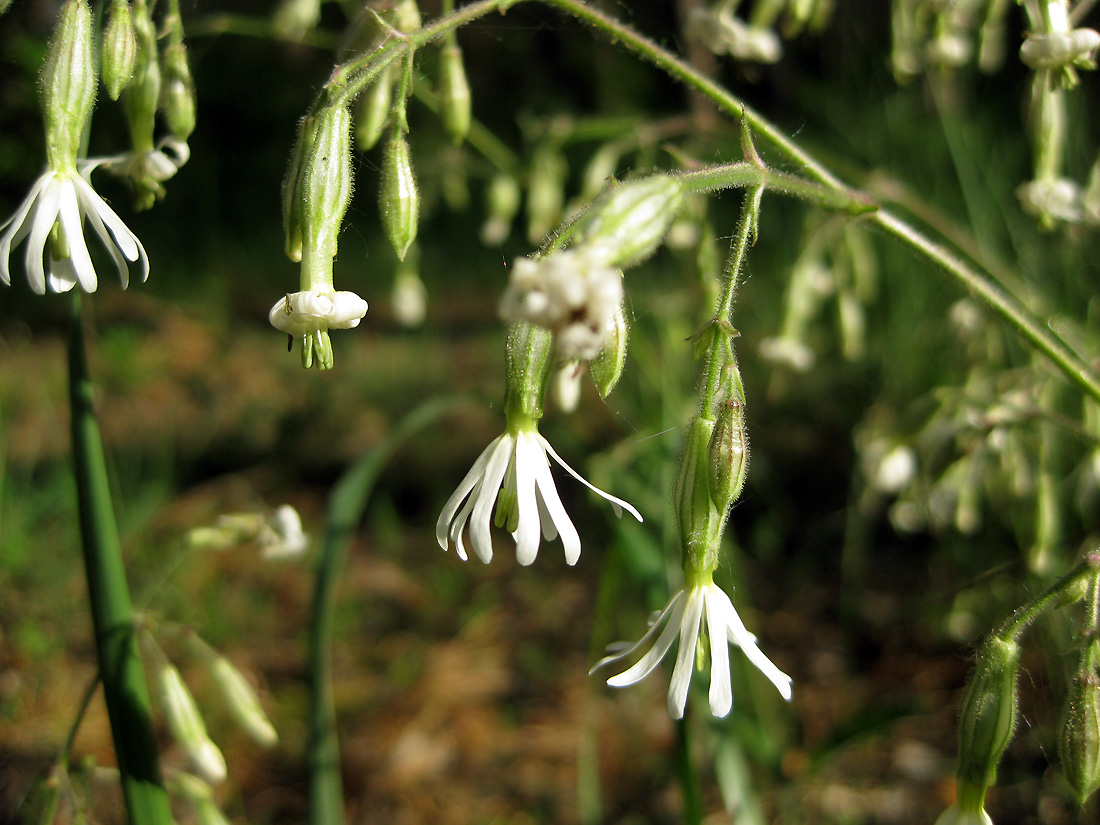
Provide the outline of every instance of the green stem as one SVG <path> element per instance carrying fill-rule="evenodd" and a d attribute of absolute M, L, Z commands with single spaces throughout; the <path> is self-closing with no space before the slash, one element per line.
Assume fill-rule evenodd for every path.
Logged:
<path fill-rule="evenodd" d="M 69 349 L 72 444 L 82 540 L 98 661 L 128 817 L 131 825 L 172 825 L 172 818 L 161 779 L 147 687 L 136 645 L 133 615 L 112 503 L 101 438 L 94 410 L 93 387 L 87 364 L 79 292 L 74 292 L 71 305 Z"/>
<path fill-rule="evenodd" d="M 702 821 L 702 804 L 698 778 L 694 770 L 691 752 L 691 737 L 686 716 L 676 723 L 677 740 L 676 745 L 677 757 L 676 761 L 683 799 L 683 820 L 686 825 L 699 825 Z"/>
<path fill-rule="evenodd" d="M 997 631 L 996 635 L 1005 640 L 1014 640 L 1028 625 L 1049 608 L 1060 605 L 1085 579 L 1094 578 L 1100 573 L 1100 550 L 1087 554 L 1086 558 L 1055 583 L 1042 594 L 1014 612 Z"/>
<path fill-rule="evenodd" d="M 424 404 L 399 423 L 369 454 L 346 471 L 334 488 L 329 502 L 326 534 L 316 577 L 309 640 L 310 702 L 309 716 L 310 734 L 307 757 L 309 768 L 309 822 L 313 825 L 339 825 L 345 821 L 339 747 L 331 672 L 331 652 L 338 582 L 345 563 L 347 543 L 359 524 L 375 483 L 382 469 L 399 446 L 412 435 L 455 407 L 455 399 L 441 399 Z"/>

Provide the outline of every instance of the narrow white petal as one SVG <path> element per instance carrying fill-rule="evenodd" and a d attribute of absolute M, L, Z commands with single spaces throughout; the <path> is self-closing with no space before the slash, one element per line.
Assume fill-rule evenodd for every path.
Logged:
<path fill-rule="evenodd" d="M 97 211 L 89 209 L 86 214 L 93 230 L 100 239 L 106 249 L 111 256 L 118 272 L 121 284 L 124 289 L 128 287 L 129 279 L 129 273 L 126 258 L 112 239 Z"/>
<path fill-rule="evenodd" d="M 726 613 L 726 619 L 728 627 L 728 640 L 741 648 L 752 664 L 770 680 L 784 698 L 789 701 L 792 696 L 791 678 L 776 667 L 760 650 L 753 635 L 748 632 L 728 596 L 718 588 L 715 588 L 724 602 L 723 609 Z"/>
<path fill-rule="evenodd" d="M 517 528 L 513 536 L 516 542 L 517 561 L 522 565 L 530 565 L 536 559 L 539 548 L 541 531 L 539 510 L 536 493 L 536 486 L 542 473 L 549 476 L 549 469 L 544 455 L 535 441 L 525 432 L 516 437 L 515 458 L 515 476 L 517 504 L 519 515 Z"/>
<path fill-rule="evenodd" d="M 540 489 L 536 487 L 537 498 L 539 503 L 540 523 L 542 530 L 544 540 L 548 541 L 552 541 L 557 538 L 558 532 L 550 513 L 546 506 L 543 496 Z"/>
<path fill-rule="evenodd" d="M 136 236 L 125 224 L 95 190 L 87 180 L 79 176 L 74 176 L 72 180 L 85 211 L 89 213 L 93 211 L 97 213 L 112 234 L 118 247 L 129 261 L 135 262 L 144 255 L 144 251 Z"/>
<path fill-rule="evenodd" d="M 455 491 L 445 504 L 437 521 L 436 530 L 437 542 L 444 551 L 448 549 L 447 537 L 452 520 L 466 498 L 482 478 L 486 466 L 496 447 L 503 435 L 491 442 L 485 450 L 478 457 L 470 470 L 460 483 Z"/>
<path fill-rule="evenodd" d="M 52 179 L 42 192 L 38 206 L 35 211 L 30 233 L 25 252 L 25 263 L 29 282 L 33 291 L 39 294 L 45 294 L 45 272 L 44 263 L 45 245 L 58 215 L 61 193 L 67 184 L 63 181 Z"/>
<path fill-rule="evenodd" d="M 613 509 L 617 516 L 621 517 L 621 510 L 625 509 L 640 522 L 644 520 L 639 512 L 630 504 L 597 488 L 585 479 L 565 462 L 555 451 L 548 441 L 542 435 L 535 433 L 543 447 L 550 456 L 571 475 L 591 490 L 612 504 Z"/>
<path fill-rule="evenodd" d="M 492 557 L 491 520 L 499 489 L 511 462 L 514 458 L 514 439 L 507 434 L 499 438 L 487 464 L 483 480 L 472 499 L 474 503 L 470 524 L 470 539 L 475 553 L 487 564 Z"/>
<path fill-rule="evenodd" d="M 63 267 L 61 271 L 65 274 L 74 273 L 82 289 L 86 292 L 94 292 L 98 286 L 97 276 L 89 254 L 84 236 L 83 220 L 79 207 L 76 190 L 72 187 L 65 187 L 62 192 L 59 205 L 59 219 L 69 248 L 71 267 Z M 51 289 L 55 285 L 51 267 Z M 62 291 L 71 287 L 65 286 Z"/>
<path fill-rule="evenodd" d="M 662 623 L 667 616 L 670 620 L 670 624 L 676 625 L 678 630 L 679 618 L 682 614 L 682 608 L 676 609 L 682 602 L 685 595 L 683 590 L 677 592 L 663 609 L 650 617 L 647 631 L 640 640 L 633 644 L 618 642 L 608 646 L 608 650 L 615 650 L 611 655 L 606 656 L 594 665 L 589 672 L 589 676 L 603 666 L 631 657 L 636 651 L 648 645 L 656 634 L 660 631 Z M 654 667 L 661 657 L 657 657 Z M 639 679 L 648 674 L 648 670 Z M 631 684 L 637 680 L 624 683 Z M 671 645 L 671 638 L 667 647 Z"/>
<path fill-rule="evenodd" d="M 532 442 L 532 449 L 539 455 L 539 460 L 536 464 L 535 480 L 547 513 L 561 538 L 567 563 L 571 566 L 578 562 L 581 551 L 581 542 L 579 536 L 562 503 L 556 489 L 549 465 L 539 442 Z"/>
<path fill-rule="evenodd" d="M 667 697 L 669 714 L 675 719 L 683 718 L 692 672 L 694 668 L 696 651 L 704 603 L 704 591 L 700 588 L 694 588 L 689 595 L 684 615 L 681 621 L 679 647 Z"/>
<path fill-rule="evenodd" d="M 56 293 L 63 293 L 72 290 L 78 282 L 78 274 L 72 258 L 57 260 L 51 257 L 49 267 L 48 281 L 50 290 Z"/>
<path fill-rule="evenodd" d="M 727 635 L 727 615 L 721 600 L 714 598 L 712 591 L 722 592 L 716 586 L 710 585 L 706 589 L 706 615 L 711 654 L 711 679 L 709 696 L 710 710 L 715 717 L 724 717 L 731 711 L 733 699 Z"/>
<path fill-rule="evenodd" d="M 37 203 L 41 193 L 53 178 L 52 173 L 48 172 L 36 180 L 27 196 L 14 213 L 0 228 L 5 230 L 0 238 L 0 276 L 6 285 L 11 283 L 9 261 L 12 247 L 18 245 L 30 232 L 41 205 Z"/>
<path fill-rule="evenodd" d="M 637 663 L 626 671 L 607 679 L 607 684 L 613 687 L 624 687 L 637 683 L 650 674 L 663 659 L 681 630 L 686 601 L 685 594 L 681 590 L 667 608 L 667 621 L 655 643 Z M 653 637 L 661 625 L 659 620 L 646 633 L 639 645 Z M 631 655 L 637 646 L 615 657 L 620 659 Z"/>
<path fill-rule="evenodd" d="M 468 561 L 468 556 L 463 539 L 463 535 L 466 525 L 480 486 L 477 486 L 457 515 L 450 529 L 450 537 L 456 548 L 456 553 L 462 561 Z M 491 544 L 489 548 L 490 554 L 489 559 L 482 559 L 486 563 L 491 560 Z"/>

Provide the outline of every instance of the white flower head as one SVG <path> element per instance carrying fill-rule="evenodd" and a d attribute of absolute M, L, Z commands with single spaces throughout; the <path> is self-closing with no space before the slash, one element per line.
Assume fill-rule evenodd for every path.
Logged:
<path fill-rule="evenodd" d="M 269 322 L 277 329 L 294 336 L 302 336 L 330 329 L 349 329 L 357 327 L 368 308 L 367 302 L 351 291 L 327 291 L 309 290 L 289 294 L 276 302 L 269 313 Z"/>
<path fill-rule="evenodd" d="M 564 360 L 590 360 L 598 355 L 608 338 L 623 299 L 622 272 L 607 264 L 605 257 L 597 247 L 581 247 L 556 253 L 541 259 L 519 258 L 513 266 L 509 285 L 501 301 L 501 315 L 508 322 L 526 321 L 554 332 L 559 356 Z"/>
<path fill-rule="evenodd" d="M 491 560 L 493 552 L 490 523 L 495 507 L 497 524 L 508 529 L 517 545 L 517 559 L 521 565 L 531 565 L 538 554 L 540 535 L 551 541 L 560 534 L 567 564 L 575 565 L 581 553 L 580 538 L 559 497 L 550 469 L 548 455 L 577 480 L 609 502 L 619 517 L 624 508 L 641 522 L 643 517 L 631 505 L 595 487 L 564 462 L 545 438 L 532 428 L 499 436 L 485 449 L 444 507 L 437 522 L 436 535 L 440 547 L 446 551 L 453 542 L 460 559 L 468 559 L 462 533 L 469 521 L 471 542 L 475 553 L 485 564 Z"/>
<path fill-rule="evenodd" d="M 271 560 L 297 557 L 304 553 L 309 543 L 308 535 L 304 532 L 300 516 L 295 508 L 288 504 L 283 504 L 264 522 L 257 538 L 264 558 Z"/>
<path fill-rule="evenodd" d="M 0 277 L 6 285 L 11 283 L 9 263 L 12 248 L 26 239 L 25 266 L 30 286 L 35 293 L 44 294 L 47 284 L 52 292 L 66 292 L 78 284 L 86 293 L 97 290 L 98 279 L 84 236 L 84 223 L 86 219 L 107 250 L 117 267 L 123 288 L 129 283 L 128 262 L 140 262 L 142 281 L 147 278 L 149 270 L 148 258 L 139 240 L 93 188 L 89 179 L 90 171 L 99 161 L 83 161 L 78 169 L 62 170 L 48 169 L 33 185 L 28 195 L 10 219 L 0 227 Z"/>
<path fill-rule="evenodd" d="M 1076 182 L 1067 178 L 1053 178 L 1028 181 L 1017 187 L 1016 195 L 1026 213 L 1048 220 L 1059 220 L 1068 223 L 1079 223 L 1084 217 L 1083 191 Z"/>
<path fill-rule="evenodd" d="M 174 137 L 165 137 L 150 151 L 134 151 L 111 157 L 98 159 L 89 163 L 99 166 L 112 174 L 125 180 L 136 190 L 138 197 L 138 208 L 149 208 L 165 194 L 163 183 L 173 177 L 190 158 L 190 151 L 187 143 Z"/>
<path fill-rule="evenodd" d="M 590 672 L 628 658 L 641 649 L 646 652 L 632 667 L 606 680 L 611 687 L 625 687 L 638 683 L 652 672 L 665 656 L 676 638 L 681 638 L 668 694 L 668 711 L 675 720 L 683 717 L 691 675 L 696 663 L 696 650 L 704 617 L 710 644 L 711 679 L 709 697 L 711 713 L 717 717 L 724 717 L 731 711 L 733 701 L 728 644 L 740 647 L 752 663 L 773 683 L 785 700 L 792 697 L 791 678 L 778 669 L 760 650 L 753 635 L 746 628 L 728 596 L 712 581 L 677 592 L 640 640 L 625 650 L 606 657 L 596 664 Z"/>

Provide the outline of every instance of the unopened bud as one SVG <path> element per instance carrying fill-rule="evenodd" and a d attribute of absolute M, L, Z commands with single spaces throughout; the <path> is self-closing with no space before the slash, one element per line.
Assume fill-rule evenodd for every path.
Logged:
<path fill-rule="evenodd" d="M 419 196 L 411 162 L 409 144 L 403 135 L 395 135 L 386 146 L 382 175 L 380 198 L 380 210 L 385 231 L 399 259 L 404 260 L 406 253 L 416 237 L 419 217 Z"/>
<path fill-rule="evenodd" d="M 164 52 L 163 69 L 164 81 L 161 104 L 167 125 L 174 136 L 185 142 L 194 130 L 196 122 L 195 91 L 188 63 L 186 48 L 182 41 L 168 44 Z"/>
<path fill-rule="evenodd" d="M 208 736 L 204 722 L 192 695 L 183 682 L 178 670 L 169 663 L 163 663 L 158 676 L 160 694 L 167 723 L 173 736 L 198 771 L 209 781 L 216 782 L 226 779 L 227 771 L 225 761 L 220 751 Z"/>
<path fill-rule="evenodd" d="M 696 416 L 689 425 L 687 442 L 673 493 L 673 501 L 682 550 L 685 556 L 685 565 L 700 571 L 713 570 L 717 564 L 717 539 L 720 535 L 723 514 L 719 514 L 710 496 L 709 445 L 715 424 L 713 419 Z"/>
<path fill-rule="evenodd" d="M 126 85 L 121 95 L 125 110 L 131 137 L 131 143 L 135 152 L 146 152 L 153 149 L 157 107 L 161 97 L 162 79 L 160 61 L 158 55 L 157 34 L 147 3 L 143 0 L 134 0 L 132 7 L 132 20 L 137 48 L 133 76 Z"/>
<path fill-rule="evenodd" d="M 1100 786 L 1100 681 L 1091 657 L 1085 654 L 1083 663 L 1070 684 L 1062 719 L 1059 743 L 1059 753 L 1064 773 L 1082 806 Z"/>
<path fill-rule="evenodd" d="M 563 365 L 554 373 L 550 389 L 554 402 L 559 409 L 566 413 L 572 413 L 576 411 L 580 400 L 580 378 L 583 370 L 580 362 L 570 361 Z"/>
<path fill-rule="evenodd" d="M 710 466 L 710 493 L 712 501 L 720 514 L 724 514 L 736 502 L 743 488 L 747 474 L 749 450 L 743 403 L 736 399 L 730 399 L 722 403 L 709 444 L 708 455 Z"/>
<path fill-rule="evenodd" d="M 440 114 L 446 131 L 456 145 L 461 144 L 465 139 L 470 127 L 471 119 L 471 95 L 460 48 L 455 43 L 449 43 L 442 47 L 440 53 L 438 94 Z"/>
<path fill-rule="evenodd" d="M 179 798 L 190 804 L 194 810 L 200 825 L 228 825 L 228 821 L 214 800 L 212 789 L 203 779 L 181 771 L 173 771 L 168 774 L 165 780 L 166 788 L 171 795 Z"/>
<path fill-rule="evenodd" d="M 306 145 L 296 193 L 300 215 L 302 243 L 319 257 L 332 258 L 336 255 L 340 228 L 349 203 L 352 189 L 351 141 L 350 133 L 351 125 L 350 112 L 345 105 L 329 107 L 318 112 L 313 126 L 304 123 L 302 131 Z"/>
<path fill-rule="evenodd" d="M 394 317 L 400 325 L 409 328 L 419 327 L 426 317 L 427 303 L 427 291 L 415 267 L 408 266 L 408 259 L 396 272 L 392 295 L 392 302 Z"/>
<path fill-rule="evenodd" d="M 625 365 L 629 333 L 629 329 L 623 305 L 621 303 L 612 320 L 606 342 L 600 352 L 589 364 L 589 373 L 601 397 L 606 399 L 617 384 Z"/>
<path fill-rule="evenodd" d="M 296 42 L 301 40 L 311 31 L 315 28 L 320 18 L 320 0 L 282 0 L 275 13 L 272 23 L 272 27 L 276 35 L 283 39 Z"/>
<path fill-rule="evenodd" d="M 987 788 L 994 783 L 998 764 L 1014 732 L 1017 716 L 1017 679 L 1020 655 L 1019 645 L 1014 641 L 992 636 L 983 645 L 978 655 L 975 670 L 967 685 L 960 710 L 959 723 L 959 760 L 957 776 L 959 783 L 982 789 Z"/>
<path fill-rule="evenodd" d="M 116 100 L 133 76 L 137 60 L 138 47 L 131 8 L 127 0 L 116 0 L 111 6 L 107 23 L 103 36 L 102 69 L 103 80 L 111 99 Z"/>
<path fill-rule="evenodd" d="M 534 244 L 541 243 L 558 222 L 562 213 L 567 166 L 556 143 L 551 142 L 541 145 L 536 151 L 532 160 L 526 203 L 528 224 L 528 240 Z"/>
<path fill-rule="evenodd" d="M 97 80 L 92 43 L 93 19 L 87 0 L 68 0 L 62 7 L 42 66 L 41 79 L 48 162 L 51 168 L 74 168 L 81 144 L 82 133 L 94 104 Z"/>
<path fill-rule="evenodd" d="M 357 99 L 355 126 L 355 139 L 357 148 L 361 151 L 366 152 L 375 146 L 380 138 L 391 111 L 394 85 L 397 78 L 398 67 L 392 64 L 382 70 L 371 86 Z"/>
<path fill-rule="evenodd" d="M 655 175 L 612 187 L 599 197 L 578 222 L 578 240 L 582 243 L 603 250 L 610 263 L 624 268 L 640 262 L 653 253 L 662 241 L 683 203 L 683 188 L 679 181 L 667 175 Z"/>
<path fill-rule="evenodd" d="M 487 218 L 481 229 L 480 238 L 483 244 L 491 246 L 498 244 L 507 238 L 521 202 L 521 190 L 515 178 L 511 174 L 499 173 L 490 180 L 487 199 Z"/>
<path fill-rule="evenodd" d="M 235 720 L 256 743 L 267 748 L 273 747 L 278 741 L 277 733 L 264 711 L 254 690 L 237 668 L 223 656 L 217 656 L 210 665 L 214 680 Z"/>

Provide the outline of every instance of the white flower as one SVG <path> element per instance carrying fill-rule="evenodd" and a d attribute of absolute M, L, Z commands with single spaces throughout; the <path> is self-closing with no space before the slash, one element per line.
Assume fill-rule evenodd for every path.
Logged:
<path fill-rule="evenodd" d="M 1078 223 L 1084 218 L 1083 201 L 1083 194 L 1079 185 L 1073 180 L 1066 178 L 1030 180 L 1017 187 L 1016 194 L 1024 211 L 1040 218 L 1048 217 L 1070 223 Z"/>
<path fill-rule="evenodd" d="M 710 640 L 711 679 L 709 696 L 711 713 L 717 717 L 724 717 L 731 711 L 733 698 L 727 643 L 740 647 L 749 659 L 775 686 L 786 700 L 792 697 L 791 678 L 779 670 L 758 648 L 755 636 L 748 632 L 727 595 L 711 581 L 676 594 L 637 643 L 598 662 L 591 671 L 630 657 L 637 651 L 648 648 L 640 660 L 630 668 L 608 679 L 607 684 L 614 687 L 626 687 L 637 683 L 649 675 L 666 655 L 676 637 L 681 638 L 668 694 L 668 711 L 675 720 L 683 717 L 691 675 L 696 662 L 696 650 L 704 613 L 706 618 L 706 632 Z"/>
<path fill-rule="evenodd" d="M 89 163 L 89 169 L 98 166 L 115 175 L 128 181 L 139 193 L 139 208 L 150 208 L 156 200 L 163 197 L 165 192 L 162 183 L 172 178 L 189 159 L 190 151 L 186 142 L 173 137 L 166 137 L 159 142 L 156 148 L 146 152 L 130 152 L 112 157 L 98 159 Z"/>
<path fill-rule="evenodd" d="M 295 508 L 288 504 L 282 504 L 264 523 L 257 537 L 264 559 L 279 559 L 296 557 L 304 553 L 308 546 L 308 536 L 303 530 L 301 518 Z"/>
<path fill-rule="evenodd" d="M 123 288 L 129 284 L 128 262 L 141 262 L 141 280 L 146 280 L 149 270 L 148 258 L 139 240 L 92 187 L 88 177 L 98 160 L 79 163 L 80 170 L 61 171 L 49 169 L 36 181 L 27 197 L 8 221 L 0 227 L 0 276 L 5 284 L 11 284 L 9 262 L 12 248 L 27 239 L 25 266 L 31 289 L 42 295 L 48 283 L 51 292 L 66 292 L 79 283 L 84 292 L 94 292 L 99 282 L 84 237 L 85 217 L 110 254 L 118 270 Z M 54 254 L 63 250 L 68 252 L 68 257 L 58 258 Z M 45 263 L 47 254 L 49 259 L 48 270 Z"/>
<path fill-rule="evenodd" d="M 642 517 L 631 505 L 593 486 L 562 460 L 546 439 L 533 429 L 500 435 L 485 449 L 444 507 L 437 522 L 436 535 L 439 545 L 446 551 L 453 542 L 461 560 L 468 559 L 462 535 L 468 521 L 474 553 L 486 564 L 491 560 L 493 552 L 490 523 L 495 504 L 497 511 L 497 523 L 507 525 L 517 545 L 517 559 L 521 565 L 530 565 L 537 556 L 541 534 L 548 540 L 561 536 L 567 563 L 572 566 L 578 561 L 581 549 L 579 535 L 560 501 L 550 469 L 548 455 L 575 478 L 594 492 L 609 501 L 619 517 L 624 508 L 640 521 Z"/>
<path fill-rule="evenodd" d="M 295 336 L 301 336 L 329 329 L 348 329 L 357 327 L 368 308 L 367 302 L 351 291 L 324 291 L 310 290 L 288 294 L 276 302 L 269 313 L 269 321 L 276 329 Z"/>
<path fill-rule="evenodd" d="M 508 322 L 526 321 L 555 332 L 558 355 L 564 360 L 590 360 L 598 355 L 607 340 L 623 298 L 622 275 L 619 270 L 606 264 L 604 255 L 594 248 L 580 248 L 556 253 L 541 259 L 519 258 L 513 266 L 509 285 L 501 302 L 501 315 Z"/>
<path fill-rule="evenodd" d="M 988 814 L 982 809 L 964 812 L 956 805 L 952 805 L 943 812 L 935 821 L 935 825 L 993 825 L 992 821 Z"/>

